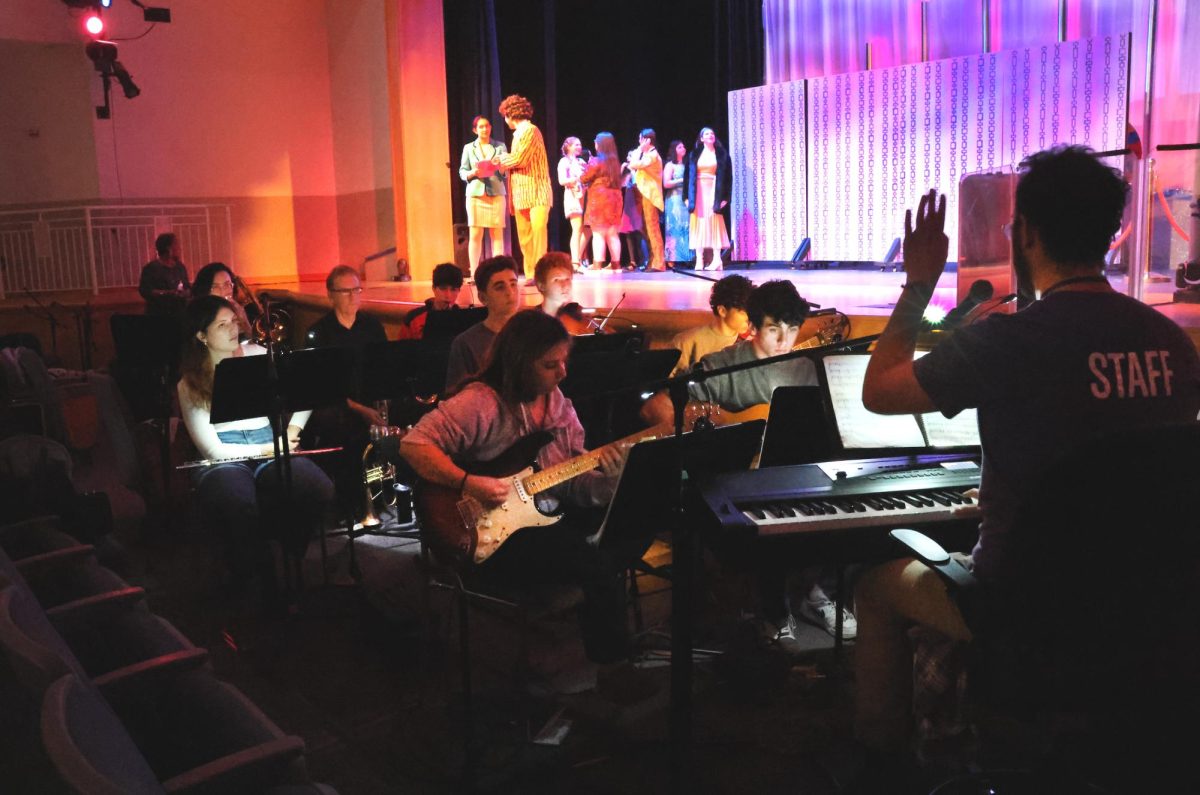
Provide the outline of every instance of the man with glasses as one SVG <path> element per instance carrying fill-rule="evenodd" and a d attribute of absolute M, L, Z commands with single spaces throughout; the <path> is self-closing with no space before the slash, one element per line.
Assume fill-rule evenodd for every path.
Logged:
<path fill-rule="evenodd" d="M 369 439 L 369 426 L 388 424 L 386 414 L 355 399 L 356 395 L 346 399 L 345 405 L 316 410 L 306 429 L 305 445 L 309 447 L 342 446 L 344 451 L 333 464 L 333 474 L 340 499 L 346 503 L 361 499 L 360 468 L 356 466 Z M 332 310 L 311 326 L 306 336 L 307 345 L 314 348 L 339 346 L 360 349 L 372 343 L 387 342 L 387 336 L 379 320 L 360 311 L 363 290 L 357 270 L 347 265 L 338 265 L 332 269 L 325 281 Z"/>

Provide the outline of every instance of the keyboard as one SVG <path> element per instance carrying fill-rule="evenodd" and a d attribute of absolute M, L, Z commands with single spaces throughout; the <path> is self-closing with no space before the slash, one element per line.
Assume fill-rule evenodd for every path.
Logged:
<path fill-rule="evenodd" d="M 757 536 L 773 536 L 876 527 L 894 527 L 971 519 L 979 514 L 977 501 L 965 493 L 979 485 L 980 468 L 978 454 L 926 455 L 844 461 L 763 469 L 720 475 L 703 485 L 701 495 L 718 522 L 725 528 L 754 531 Z"/>

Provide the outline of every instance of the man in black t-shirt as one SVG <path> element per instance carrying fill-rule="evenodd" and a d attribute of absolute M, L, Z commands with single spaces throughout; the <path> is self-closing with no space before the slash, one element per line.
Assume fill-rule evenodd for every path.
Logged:
<path fill-rule="evenodd" d="M 1119 227 L 1128 189 L 1118 173 L 1102 165 L 1086 147 L 1063 147 L 1030 156 L 1022 165 L 1012 228 L 1013 263 L 1022 287 L 1042 299 L 1014 315 L 996 315 L 958 331 L 917 362 L 913 357 L 921 316 L 946 263 L 945 200 L 932 191 L 920 201 L 915 226 L 907 216 L 904 248 L 907 282 L 869 363 L 862 395 L 867 409 L 884 414 L 911 414 L 937 410 L 950 417 L 967 408 L 978 408 L 983 465 L 979 499 L 982 516 L 979 539 L 972 556 L 974 573 L 983 582 L 1001 584 L 1012 579 L 1023 562 L 1006 556 L 1006 544 L 1015 514 L 1054 459 L 1091 437 L 1131 427 L 1194 420 L 1200 407 L 1200 359 L 1190 340 L 1174 323 L 1155 310 L 1113 290 L 1103 275 L 1105 253 Z M 904 751 L 911 733 L 913 667 L 906 631 L 915 624 L 929 627 L 952 639 L 969 640 L 971 633 L 937 573 L 910 557 L 876 567 L 861 577 L 855 594 L 858 619 L 856 732 L 869 749 L 890 753 Z"/>
<path fill-rule="evenodd" d="M 370 425 L 388 425 L 387 417 L 373 406 L 362 401 L 359 394 L 347 398 L 345 405 L 316 410 L 306 429 L 306 444 L 318 447 L 340 446 L 344 448 L 334 475 L 340 499 L 346 501 L 361 499 L 361 456 L 368 442 Z M 308 347 L 351 347 L 360 350 L 369 344 L 387 341 L 386 333 L 379 320 L 360 311 L 363 290 L 357 271 L 347 265 L 339 265 L 332 269 L 326 280 L 327 293 L 331 304 L 331 311 L 311 326 L 306 335 Z"/>
<path fill-rule="evenodd" d="M 147 263 L 142 269 L 139 282 L 139 293 L 146 302 L 146 314 L 180 316 L 189 297 L 190 285 L 187 269 L 181 261 L 181 245 L 175 233 L 164 233 L 157 236 L 155 243 L 157 258 Z"/>

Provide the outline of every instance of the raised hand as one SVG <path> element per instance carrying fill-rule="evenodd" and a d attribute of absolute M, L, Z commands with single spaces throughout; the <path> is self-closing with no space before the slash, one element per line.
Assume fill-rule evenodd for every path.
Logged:
<path fill-rule="evenodd" d="M 906 211 L 904 244 L 904 266 L 908 283 L 925 285 L 932 291 L 944 269 L 948 252 L 948 239 L 944 232 L 946 205 L 945 195 L 938 196 L 937 191 L 932 189 L 921 197 L 917 210 L 916 222 L 914 227 L 912 210 Z"/>

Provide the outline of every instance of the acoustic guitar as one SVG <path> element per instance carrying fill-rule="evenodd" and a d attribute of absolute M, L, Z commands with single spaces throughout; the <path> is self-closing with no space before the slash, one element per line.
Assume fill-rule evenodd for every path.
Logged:
<path fill-rule="evenodd" d="M 553 437 L 543 430 L 523 437 L 494 459 L 465 467 L 468 474 L 498 478 L 507 482 L 509 489 L 507 497 L 498 507 L 488 507 L 455 488 L 421 481 L 414 492 L 414 504 L 423 527 L 429 534 L 433 547 L 457 562 L 472 561 L 478 564 L 487 560 L 515 533 L 523 528 L 552 525 L 560 521 L 561 515 L 546 515 L 536 507 L 536 497 L 545 491 L 599 467 L 600 451 L 607 447 L 628 447 L 642 440 L 670 434 L 669 426 L 661 425 L 642 430 L 624 438 L 542 470 L 535 470 L 533 465 L 539 452 Z"/>

